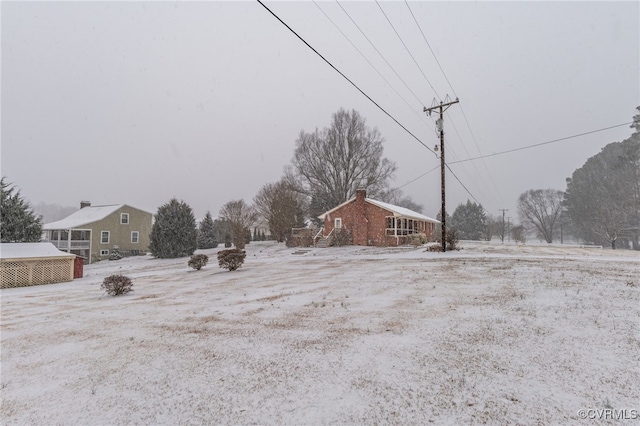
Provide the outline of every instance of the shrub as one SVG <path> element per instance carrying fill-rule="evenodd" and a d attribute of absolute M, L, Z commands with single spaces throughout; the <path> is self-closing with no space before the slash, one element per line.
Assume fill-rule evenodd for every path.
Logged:
<path fill-rule="evenodd" d="M 334 229 L 333 236 L 331 244 L 332 246 L 339 247 L 348 245 L 352 245 L 351 232 L 343 228 L 338 228 Z"/>
<path fill-rule="evenodd" d="M 108 259 L 111 260 L 118 260 L 122 259 L 122 256 L 118 248 L 114 247 L 110 253 Z"/>
<path fill-rule="evenodd" d="M 188 262 L 188 266 L 189 266 L 196 270 L 200 270 L 203 267 L 208 263 L 209 258 L 207 255 L 203 254 L 196 254 L 198 255 L 193 255 L 191 256 L 189 261 Z"/>
<path fill-rule="evenodd" d="M 408 236 L 407 240 L 407 244 L 410 245 L 421 245 L 425 244 L 430 241 L 429 240 L 425 233 L 419 233 L 417 234 L 412 234 Z"/>
<path fill-rule="evenodd" d="M 446 249 L 449 251 L 455 250 L 459 250 L 458 241 L 459 243 L 458 233 L 457 229 L 452 227 L 452 228 L 447 229 L 446 236 Z"/>
<path fill-rule="evenodd" d="M 127 277 L 120 274 L 117 274 L 106 277 L 103 281 L 101 287 L 108 295 L 115 296 L 128 293 L 132 290 L 132 286 L 133 284 L 131 279 Z"/>
<path fill-rule="evenodd" d="M 227 250 L 222 250 L 218 252 L 217 256 L 220 268 L 227 269 L 231 271 L 237 270 L 243 263 L 247 253 L 243 250 L 237 249 L 229 249 Z"/>

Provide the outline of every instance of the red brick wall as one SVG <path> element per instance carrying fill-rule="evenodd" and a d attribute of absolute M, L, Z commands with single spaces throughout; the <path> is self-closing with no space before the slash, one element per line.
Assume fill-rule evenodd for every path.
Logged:
<path fill-rule="evenodd" d="M 364 195 L 358 192 L 356 195 L 356 199 L 333 212 L 325 218 L 325 235 L 327 235 L 334 229 L 335 219 L 342 218 L 342 226 L 351 232 L 353 243 L 355 245 L 395 245 L 395 237 L 392 244 L 385 236 L 386 219 L 391 213 L 377 206 L 365 202 Z"/>
<path fill-rule="evenodd" d="M 406 236 L 397 237 L 393 236 L 386 236 L 386 218 L 393 215 L 392 213 L 375 205 L 365 202 L 365 192 L 358 190 L 356 193 L 356 199 L 338 209 L 325 217 L 324 228 L 324 236 L 329 235 L 334 228 L 336 218 L 342 218 L 342 227 L 351 232 L 354 245 L 395 246 L 406 242 Z M 430 224 L 426 223 L 426 235 L 431 237 Z"/>

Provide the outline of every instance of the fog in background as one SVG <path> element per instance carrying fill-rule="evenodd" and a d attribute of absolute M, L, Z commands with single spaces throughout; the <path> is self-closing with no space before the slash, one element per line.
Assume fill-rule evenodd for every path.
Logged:
<path fill-rule="evenodd" d="M 318 57 L 257 2 L 54 2 L 32 3 L 1 2 L 1 172 L 31 204 L 46 203 L 78 207 L 81 199 L 95 204 L 126 203 L 152 212 L 173 197 L 186 201 L 200 218 L 209 209 L 215 217 L 225 202 L 243 197 L 249 203 L 264 183 L 277 181 L 291 158 L 298 133 L 328 126 L 338 108 L 355 109 L 385 136 L 385 156 L 399 166 L 393 184 L 425 207 L 424 213 L 435 217 L 440 207 L 439 169 L 405 185 L 439 164 L 439 160 Z M 430 148 L 438 142 L 433 119 L 421 112 L 436 98 L 459 96 L 461 104 L 452 106 L 444 117 L 448 162 L 495 153 L 631 121 L 640 100 L 640 7 L 638 2 L 409 2 L 351 2 L 266 2 L 279 17 Z M 631 134 L 629 125 L 545 146 L 450 166 L 471 194 L 494 216 L 506 207 L 514 219 L 516 198 L 524 191 L 535 188 L 565 189 L 565 178 L 608 143 L 623 140 Z M 447 211 L 473 197 L 448 173 Z M 395 74 L 353 24 L 352 18 L 406 83 Z M 410 57 L 379 7 L 383 9 L 420 67 Z M 366 62 L 323 12 L 374 65 Z M 424 33 L 446 75 L 441 71 L 420 31 Z"/>

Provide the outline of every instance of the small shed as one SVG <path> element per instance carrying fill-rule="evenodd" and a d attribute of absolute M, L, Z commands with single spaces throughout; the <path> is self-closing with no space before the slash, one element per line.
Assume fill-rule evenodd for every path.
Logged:
<path fill-rule="evenodd" d="M 0 288 L 10 288 L 72 281 L 74 277 L 74 265 L 75 255 L 60 251 L 52 243 L 2 243 L 0 247 Z"/>

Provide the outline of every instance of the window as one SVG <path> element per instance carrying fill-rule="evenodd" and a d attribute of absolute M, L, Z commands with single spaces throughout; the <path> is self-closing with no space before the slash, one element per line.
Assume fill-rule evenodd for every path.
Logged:
<path fill-rule="evenodd" d="M 102 231 L 101 234 L 101 244 L 108 244 L 110 240 L 110 232 L 108 231 Z"/>
<path fill-rule="evenodd" d="M 127 213 L 121 213 L 121 224 L 129 224 L 129 214 Z"/>
<path fill-rule="evenodd" d="M 131 234 L 131 243 L 137 244 L 139 241 L 139 232 L 137 231 L 132 231 Z"/>
<path fill-rule="evenodd" d="M 101 256 L 105 256 L 109 255 L 109 250 L 100 250 L 100 254 Z"/>
<path fill-rule="evenodd" d="M 343 228 L 342 227 L 342 222 L 341 218 L 335 218 L 334 223 L 334 228 L 339 229 Z"/>

